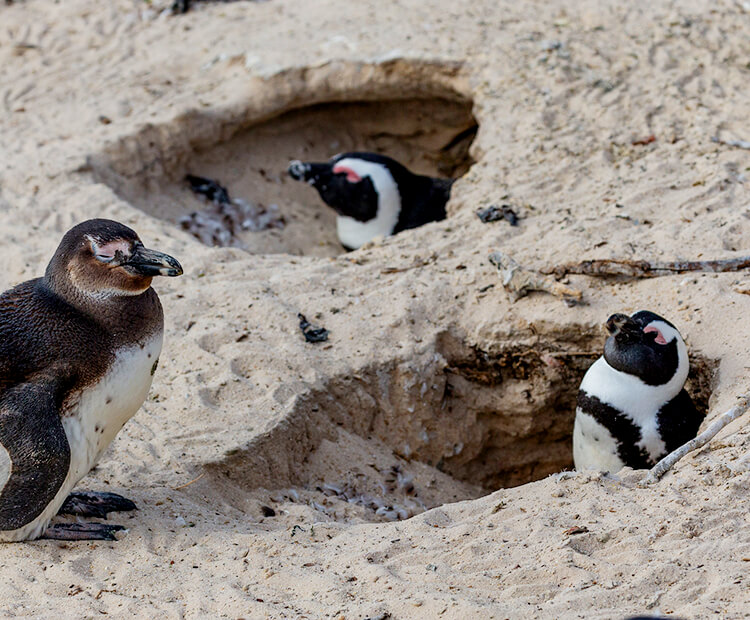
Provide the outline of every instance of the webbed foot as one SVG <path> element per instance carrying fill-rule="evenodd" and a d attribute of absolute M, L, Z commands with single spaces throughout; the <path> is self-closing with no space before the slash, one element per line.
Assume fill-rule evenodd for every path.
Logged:
<path fill-rule="evenodd" d="M 95 523 L 60 523 L 49 526 L 40 539 L 76 541 L 89 540 L 98 540 L 117 541 L 114 532 L 127 529 L 124 526 L 118 525 Z"/>
<path fill-rule="evenodd" d="M 106 519 L 109 512 L 129 511 L 137 509 L 137 506 L 130 500 L 114 493 L 104 492 L 92 492 L 83 491 L 71 493 L 66 499 L 57 514 L 71 514 L 80 516 L 101 518 Z"/>

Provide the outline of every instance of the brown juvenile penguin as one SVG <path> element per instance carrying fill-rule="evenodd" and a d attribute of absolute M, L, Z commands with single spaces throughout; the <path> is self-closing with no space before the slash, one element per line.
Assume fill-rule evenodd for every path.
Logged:
<path fill-rule="evenodd" d="M 177 276 L 183 273 L 180 264 L 173 257 L 144 247 L 135 231 L 115 221 L 95 219 L 79 224 L 66 233 L 42 277 L 24 282 L 0 295 L 0 541 L 16 541 L 42 537 L 69 540 L 98 539 L 114 540 L 114 532 L 123 526 L 98 523 L 61 523 L 49 526 L 50 520 L 58 513 L 103 517 L 109 512 L 136 508 L 131 501 L 111 493 L 70 493 L 74 486 L 87 474 L 123 425 L 142 405 L 150 387 L 162 346 L 163 314 L 158 296 L 150 286 L 154 275 Z"/>

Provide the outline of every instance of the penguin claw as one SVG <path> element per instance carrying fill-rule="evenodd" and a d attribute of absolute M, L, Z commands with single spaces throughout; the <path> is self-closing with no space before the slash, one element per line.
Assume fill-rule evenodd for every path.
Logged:
<path fill-rule="evenodd" d="M 69 494 L 57 514 L 71 514 L 80 516 L 91 517 L 106 519 L 109 512 L 115 512 L 137 510 L 137 507 L 134 502 L 118 494 L 106 492 L 89 492 L 83 491 Z"/>
<path fill-rule="evenodd" d="M 117 539 L 113 532 L 125 530 L 124 526 L 119 525 L 95 523 L 61 523 L 49 526 L 40 539 L 76 541 L 87 540 L 97 540 L 116 541 Z"/>

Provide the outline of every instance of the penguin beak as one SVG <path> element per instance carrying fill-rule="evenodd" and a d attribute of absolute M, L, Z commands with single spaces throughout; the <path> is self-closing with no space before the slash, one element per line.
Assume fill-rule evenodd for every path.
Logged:
<path fill-rule="evenodd" d="M 307 164 L 298 160 L 295 160 L 289 163 L 288 172 L 291 177 L 296 180 L 301 181 L 307 180 L 306 176 L 309 172 L 311 167 Z"/>
<path fill-rule="evenodd" d="M 295 160 L 289 163 L 288 171 L 289 175 L 295 180 L 307 182 L 313 185 L 327 172 L 330 176 L 331 166 L 329 163 L 310 163 Z"/>
<path fill-rule="evenodd" d="M 161 252 L 145 248 L 141 245 L 137 245 L 134 249 L 129 259 L 122 265 L 132 272 L 142 276 L 150 277 L 159 275 L 173 277 L 178 276 L 183 274 L 183 270 L 179 262 L 171 256 Z"/>
<path fill-rule="evenodd" d="M 639 332 L 639 327 L 633 319 L 627 315 L 620 313 L 616 313 L 609 317 L 606 322 L 606 328 L 611 335 L 616 337 L 623 332 Z"/>

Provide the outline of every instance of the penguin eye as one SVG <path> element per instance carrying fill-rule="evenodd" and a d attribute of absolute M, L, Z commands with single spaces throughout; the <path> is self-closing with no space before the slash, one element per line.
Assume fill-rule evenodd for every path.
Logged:
<path fill-rule="evenodd" d="M 110 262 L 115 258 L 114 254 L 110 254 L 103 252 L 95 250 L 94 253 L 95 258 L 102 262 Z"/>
<path fill-rule="evenodd" d="M 111 262 L 116 258 L 129 254 L 130 250 L 130 246 L 128 242 L 124 240 L 119 240 L 106 243 L 100 245 L 95 241 L 92 240 L 92 251 L 96 259 L 102 262 L 107 263 Z"/>
<path fill-rule="evenodd" d="M 655 327 L 651 326 L 647 326 L 643 331 L 646 333 L 654 333 L 657 335 L 653 341 L 661 345 L 666 345 L 667 341 L 664 337 L 662 333 Z"/>
<path fill-rule="evenodd" d="M 346 174 L 346 180 L 352 183 L 356 183 L 361 181 L 361 176 L 352 169 L 342 165 L 335 165 L 332 170 L 333 174 Z"/>

